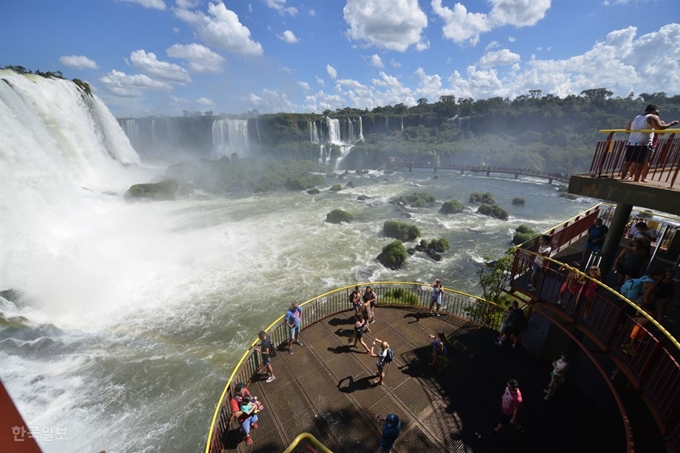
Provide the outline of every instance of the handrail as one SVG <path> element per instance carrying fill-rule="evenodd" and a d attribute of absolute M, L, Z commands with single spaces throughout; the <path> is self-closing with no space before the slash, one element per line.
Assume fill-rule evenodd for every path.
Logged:
<path fill-rule="evenodd" d="M 314 311 L 317 305 L 325 303 L 327 299 L 342 295 L 342 302 L 336 305 L 342 308 L 334 312 L 325 314 L 322 318 L 316 319 L 315 312 L 311 314 L 312 320 L 307 315 L 303 323 L 303 327 L 313 324 L 326 317 L 349 309 L 347 295 L 356 286 L 371 286 L 379 297 L 378 302 L 382 299 L 390 298 L 386 305 L 412 305 L 407 301 L 401 302 L 397 297 L 386 294 L 392 289 L 400 288 L 421 289 L 427 287 L 427 295 L 431 284 L 422 282 L 365 282 L 350 285 L 335 289 L 314 297 L 300 304 L 301 307 L 312 305 L 308 310 Z M 463 302 L 458 300 L 451 302 L 450 298 L 444 298 L 442 308 L 444 312 L 456 315 L 498 330 L 501 318 L 491 316 L 500 310 L 501 306 L 495 303 L 464 292 L 448 288 L 444 288 L 445 295 L 459 296 L 468 299 L 468 306 L 460 308 Z M 254 369 L 257 364 L 249 362 L 258 360 L 253 348 L 259 340 L 256 338 L 234 368 L 221 394 L 212 418 L 206 443 L 205 453 L 211 453 L 216 452 L 212 448 L 219 439 L 216 431 L 217 425 L 224 424 L 228 427 L 229 421 L 227 403 L 227 396 L 236 376 L 244 371 L 244 366 Z M 284 337 L 283 333 L 279 334 L 277 328 L 283 326 L 284 313 L 265 329 L 277 345 L 276 336 Z M 474 311 L 474 307 L 469 303 L 473 301 L 486 304 L 493 308 L 493 312 L 488 310 L 481 314 Z M 424 304 L 420 293 L 418 299 L 417 307 L 427 307 L 429 296 Z M 451 306 L 455 311 L 446 310 Z"/>
<path fill-rule="evenodd" d="M 605 353 L 612 359 L 620 370 L 624 372 L 634 387 L 639 390 L 666 441 L 672 444 L 671 449 L 680 447 L 680 421 L 678 417 L 680 402 L 680 364 L 678 358 L 680 343 L 657 321 L 633 302 L 602 282 L 591 278 L 579 270 L 549 257 L 544 257 L 550 264 L 563 266 L 569 271 L 576 272 L 579 277 L 589 282 L 595 282 L 598 288 L 604 288 L 605 294 L 583 290 L 587 284 L 579 284 L 562 292 L 562 286 L 567 280 L 567 276 L 548 266 L 544 268 L 535 283 L 537 289 L 528 292 L 535 294 L 528 303 L 559 303 L 565 311 L 560 314 L 561 310 L 555 312 L 557 318 L 563 317 L 588 336 Z M 538 253 L 525 249 L 516 249 L 511 275 L 513 289 L 526 290 L 534 260 Z M 608 380 L 606 373 L 599 366 L 598 371 Z M 651 326 L 656 327 L 661 335 L 650 330 Z M 563 327 L 556 319 L 550 319 L 554 324 Z M 604 295 L 615 296 L 609 298 Z"/>
<path fill-rule="evenodd" d="M 602 129 L 597 132 L 604 133 L 625 133 L 634 132 L 653 133 L 651 132 L 660 133 L 680 133 L 680 129 L 672 129 L 667 129 L 662 130 L 648 129 L 642 129 L 638 130 L 632 129 Z"/>
<path fill-rule="evenodd" d="M 323 445 L 316 437 L 309 433 L 302 433 L 296 437 L 287 449 L 282 453 L 292 453 L 301 441 L 306 440 L 312 443 L 316 447 L 323 453 L 332 453 L 332 451 Z"/>

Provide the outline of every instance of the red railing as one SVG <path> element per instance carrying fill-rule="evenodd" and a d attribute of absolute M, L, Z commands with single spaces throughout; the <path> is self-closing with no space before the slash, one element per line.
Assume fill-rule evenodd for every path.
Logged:
<path fill-rule="evenodd" d="M 631 132 L 621 129 L 615 130 L 601 130 L 600 132 L 608 134 L 606 139 L 597 143 L 590 169 L 590 174 L 597 177 L 614 178 L 619 177 L 624 161 L 627 145 L 627 138 L 615 140 L 613 135 L 618 132 L 620 133 Z M 675 184 L 680 168 L 680 138 L 676 138 L 677 130 L 673 130 L 668 137 L 660 137 L 656 150 L 650 157 L 650 167 L 646 179 L 663 183 L 669 183 L 671 188 Z"/>
<path fill-rule="evenodd" d="M 612 359 L 616 366 L 630 381 L 634 388 L 638 389 L 653 415 L 670 451 L 680 451 L 680 344 L 660 325 L 632 302 L 600 282 L 595 282 L 582 273 L 577 273 L 587 282 L 569 285 L 567 281 L 569 268 L 559 272 L 560 263 L 548 258 L 551 265 L 541 271 L 537 280 L 537 289 L 532 292 L 528 288 L 531 278 L 531 271 L 536 254 L 527 250 L 517 249 L 512 270 L 512 288 L 520 291 L 531 297 L 530 306 L 539 303 L 557 306 L 552 310 L 556 315 L 550 318 L 552 322 L 572 324 L 576 327 Z M 614 396 L 618 403 L 620 398 L 615 392 Z M 585 285 L 592 286 L 588 292 Z M 566 282 L 566 291 L 562 288 Z M 608 380 L 608 374 L 602 374 Z"/>

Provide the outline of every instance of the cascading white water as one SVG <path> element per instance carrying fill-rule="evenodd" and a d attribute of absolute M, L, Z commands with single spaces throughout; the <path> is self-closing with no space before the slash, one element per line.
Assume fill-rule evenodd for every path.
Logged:
<path fill-rule="evenodd" d="M 224 156 L 230 157 L 234 152 L 240 157 L 247 157 L 250 153 L 250 147 L 248 131 L 248 120 L 232 119 L 214 120 L 212 127 L 212 135 L 213 147 L 217 158 Z"/>
<path fill-rule="evenodd" d="M 347 156 L 357 141 L 364 141 L 361 119 L 359 116 L 359 133 L 357 134 L 355 128 L 355 124 L 353 119 L 347 119 L 342 121 L 347 121 L 347 127 L 346 138 L 343 139 L 342 129 L 341 120 L 325 117 L 328 133 L 326 143 L 338 146 L 340 150 L 340 154 L 335 161 L 334 170 L 340 169 L 342 160 Z M 324 145 L 321 145 L 320 152 L 319 163 L 323 163 L 330 164 L 332 159 L 331 153 L 326 150 Z M 316 126 L 314 123 L 313 130 L 316 130 Z"/>
<path fill-rule="evenodd" d="M 138 124 L 135 119 L 128 119 L 123 122 L 123 128 L 133 147 L 136 147 L 140 145 L 140 137 Z"/>
<path fill-rule="evenodd" d="M 310 142 L 314 144 L 319 144 L 320 140 L 319 139 L 318 128 L 317 130 L 316 122 L 312 121 L 310 121 Z"/>

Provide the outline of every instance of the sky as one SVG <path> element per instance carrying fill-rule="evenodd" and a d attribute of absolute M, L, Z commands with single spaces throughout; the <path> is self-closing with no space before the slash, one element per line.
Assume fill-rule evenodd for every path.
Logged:
<path fill-rule="evenodd" d="M 317 112 L 353 107 L 362 109 L 402 103 L 411 106 L 424 99 L 433 104 L 442 96 L 478 99 L 500 97 L 512 99 L 533 90 L 562 97 L 594 88 L 605 88 L 622 98 L 632 94 L 663 92 L 670 96 L 680 94 L 680 0 L 165 0 L 1 0 L 0 5 L 0 65 L 20 65 L 32 70 L 62 71 L 65 77 L 84 79 L 117 117 L 142 117 L 152 115 L 182 115 L 184 111 L 236 114 L 254 110 L 264 113 L 289 112 Z"/>

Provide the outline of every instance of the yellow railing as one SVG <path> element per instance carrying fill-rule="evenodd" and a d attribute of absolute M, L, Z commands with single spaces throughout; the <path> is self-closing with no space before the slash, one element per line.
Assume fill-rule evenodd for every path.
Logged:
<path fill-rule="evenodd" d="M 315 297 L 300 304 L 303 308 L 302 329 L 332 315 L 349 310 L 353 307 L 349 302 L 349 295 L 356 285 L 362 287 L 371 286 L 376 293 L 378 305 L 403 305 L 424 308 L 429 306 L 431 287 L 429 283 L 417 282 L 366 282 L 338 288 Z M 236 382 L 248 382 L 262 363 L 260 355 L 255 353 L 253 348 L 259 340 L 255 337 L 249 348 L 243 355 L 232 372 L 221 394 L 212 419 L 204 453 L 219 453 L 222 434 L 227 432 L 231 421 L 229 403 L 231 385 Z M 499 305 L 474 295 L 444 287 L 441 310 L 445 313 L 457 316 L 495 329 L 499 329 L 501 318 L 496 314 L 502 309 Z M 271 338 L 274 345 L 280 344 L 287 340 L 288 332 L 282 315 L 269 325 L 265 330 Z"/>
<path fill-rule="evenodd" d="M 320 452 L 325 453 L 332 453 L 332 451 L 326 447 L 320 442 L 310 433 L 303 433 L 298 435 L 291 444 L 283 453 L 292 453 L 297 446 L 302 442 L 305 441 L 309 442 L 315 446 Z"/>

